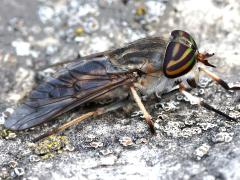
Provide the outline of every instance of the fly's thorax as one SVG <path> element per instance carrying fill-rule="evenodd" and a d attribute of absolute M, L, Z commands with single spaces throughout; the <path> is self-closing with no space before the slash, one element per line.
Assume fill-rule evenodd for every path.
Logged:
<path fill-rule="evenodd" d="M 150 64 L 156 69 L 160 69 L 161 68 L 166 48 L 167 42 L 166 40 L 160 37 L 147 37 L 149 38 L 144 38 L 133 42 L 126 46 L 122 48 L 114 50 L 108 54 L 108 57 L 112 64 L 119 67 L 123 68 L 127 68 L 129 70 L 139 69 L 146 73 L 146 65 L 147 67 L 149 63 Z"/>
<path fill-rule="evenodd" d="M 173 79 L 169 79 L 166 77 L 164 75 L 162 71 L 157 71 L 157 72 L 149 74 L 144 74 L 146 75 L 141 76 L 135 84 L 135 87 L 137 87 L 143 95 L 148 96 L 153 94 L 156 93 L 162 94 L 162 93 L 167 91 L 173 88 L 174 84 L 174 80 Z"/>

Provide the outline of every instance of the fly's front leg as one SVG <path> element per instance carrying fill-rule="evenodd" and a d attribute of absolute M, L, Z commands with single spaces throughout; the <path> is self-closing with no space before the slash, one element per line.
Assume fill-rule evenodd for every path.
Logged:
<path fill-rule="evenodd" d="M 152 116 L 148 113 L 144 105 L 141 100 L 141 99 L 137 93 L 137 92 L 133 86 L 130 86 L 131 92 L 135 101 L 142 112 L 145 119 L 145 120 L 149 126 L 152 133 L 155 133 L 154 124 L 152 120 Z"/>
<path fill-rule="evenodd" d="M 192 104 L 196 104 L 203 107 L 220 115 L 224 116 L 228 120 L 232 121 L 236 121 L 238 120 L 229 116 L 223 112 L 217 109 L 216 109 L 212 106 L 203 101 L 201 98 L 194 96 L 188 92 L 187 93 L 186 89 L 182 83 L 179 86 L 179 88 L 180 92 L 188 98 L 191 103 Z"/>
<path fill-rule="evenodd" d="M 82 115 L 54 129 L 47 132 L 42 135 L 41 135 L 33 140 L 33 142 L 36 142 L 51 135 L 58 133 L 74 125 L 76 125 L 85 120 L 89 118 L 90 117 L 101 115 L 111 111 L 113 111 L 122 107 L 126 106 L 129 102 L 127 100 L 123 100 L 121 101 L 107 105 L 103 107 L 98 108 L 94 111 L 89 112 Z"/>
<path fill-rule="evenodd" d="M 200 67 L 199 70 L 202 71 L 215 81 L 225 89 L 228 90 L 240 90 L 240 87 L 239 86 L 229 87 L 229 85 L 223 80 L 215 74 L 208 70 L 208 69 Z"/>

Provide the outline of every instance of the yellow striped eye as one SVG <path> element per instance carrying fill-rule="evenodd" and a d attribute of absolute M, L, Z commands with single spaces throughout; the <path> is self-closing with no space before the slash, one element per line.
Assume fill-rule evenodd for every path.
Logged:
<path fill-rule="evenodd" d="M 196 55 L 197 47 L 195 42 L 191 36 L 187 33 L 183 31 L 178 30 L 172 32 L 173 39 L 172 40 L 168 45 L 165 54 L 163 65 L 163 71 L 166 77 L 171 78 L 176 78 L 181 76 L 187 73 L 192 69 L 196 62 Z"/>

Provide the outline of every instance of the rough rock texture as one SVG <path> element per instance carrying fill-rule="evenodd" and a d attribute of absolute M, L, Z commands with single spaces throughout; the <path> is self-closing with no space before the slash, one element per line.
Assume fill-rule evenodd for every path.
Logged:
<path fill-rule="evenodd" d="M 0 178 L 53 179 L 197 179 L 211 180 L 220 179 L 240 179 L 240 130 L 239 123 L 232 123 L 220 116 L 206 110 L 189 104 L 179 93 L 158 102 L 146 102 L 148 109 L 154 117 L 157 134 L 152 136 L 147 126 L 136 111 L 127 115 L 122 110 L 88 120 L 64 132 L 61 136 L 57 136 L 35 145 L 29 142 L 32 138 L 52 127 L 57 126 L 78 113 L 73 111 L 61 117 L 56 121 L 30 130 L 17 133 L 6 131 L 1 125 L 0 144 Z M 52 73 L 50 69 L 38 73 L 34 70 L 40 67 L 76 57 L 77 54 L 84 55 L 120 46 L 127 42 L 149 35 L 163 35 L 168 34 L 175 29 L 183 29 L 193 35 L 201 51 L 215 52 L 215 56 L 210 60 L 219 67 L 212 70 L 232 84 L 239 83 L 240 69 L 240 57 L 239 53 L 240 45 L 240 5 L 238 0 L 211 0 L 155 1 L 151 0 L 143 1 L 132 1 L 124 0 L 120 1 L 105 0 L 101 1 L 67 0 L 40 0 L 36 1 L 28 0 L 1 0 L 0 5 L 0 110 L 0 123 L 2 124 L 20 101 L 40 79 Z M 194 94 L 203 98 L 209 103 L 234 117 L 240 117 L 239 93 L 228 92 L 204 76 L 200 82 L 201 89 L 194 90 Z"/>

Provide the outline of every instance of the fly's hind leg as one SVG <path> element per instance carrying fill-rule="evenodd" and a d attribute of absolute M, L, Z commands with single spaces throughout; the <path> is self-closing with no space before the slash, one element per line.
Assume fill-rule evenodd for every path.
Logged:
<path fill-rule="evenodd" d="M 76 125 L 90 117 L 101 115 L 111 111 L 113 111 L 122 107 L 126 106 L 129 102 L 129 101 L 125 99 L 126 100 L 124 100 L 107 105 L 103 107 L 98 108 L 94 111 L 89 112 L 82 115 L 58 127 L 43 134 L 32 140 L 32 142 L 36 142 L 51 135 L 58 133 L 65 130 L 66 129 L 72 126 Z"/>
<path fill-rule="evenodd" d="M 185 90 L 186 89 L 183 84 L 178 85 L 180 86 L 179 89 L 182 94 L 188 98 L 191 104 L 196 104 L 203 107 L 220 115 L 226 118 L 228 120 L 237 122 L 236 121 L 238 120 L 234 118 L 215 108 L 203 101 L 201 98 L 194 96 Z"/>

